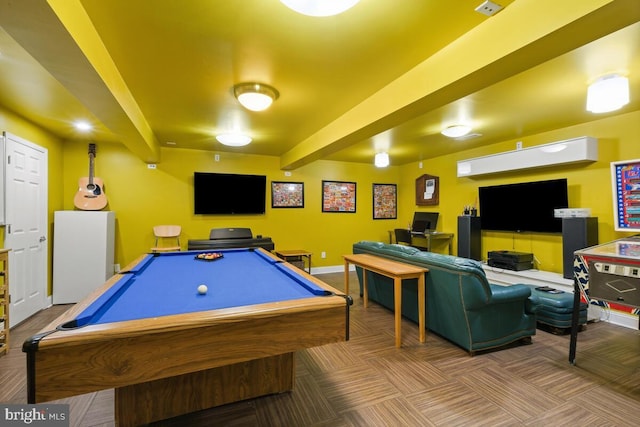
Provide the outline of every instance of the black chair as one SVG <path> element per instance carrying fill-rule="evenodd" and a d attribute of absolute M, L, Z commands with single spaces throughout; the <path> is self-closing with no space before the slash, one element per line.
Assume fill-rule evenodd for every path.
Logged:
<path fill-rule="evenodd" d="M 397 228 L 395 229 L 394 230 L 395 236 L 395 240 L 397 244 L 402 244 L 411 246 L 412 245 L 411 236 L 411 232 L 407 229 Z"/>
<path fill-rule="evenodd" d="M 426 251 L 428 249 L 425 247 L 419 246 L 412 244 L 412 239 L 411 230 L 405 229 L 397 228 L 399 229 L 394 229 L 396 243 L 398 244 L 410 246 L 416 248 L 420 250 Z"/>

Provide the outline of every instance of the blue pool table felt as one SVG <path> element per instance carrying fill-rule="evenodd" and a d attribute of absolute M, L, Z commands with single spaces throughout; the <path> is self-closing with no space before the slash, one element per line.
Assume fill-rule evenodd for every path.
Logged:
<path fill-rule="evenodd" d="M 212 261 L 194 259 L 199 252 L 179 252 L 148 255 L 76 317 L 77 327 L 93 324 L 99 324 L 203 311 L 313 297 L 331 294 L 300 273 L 285 266 L 282 262 L 260 252 L 248 249 L 234 249 L 215 251 L 224 254 L 222 258 Z M 202 283 L 208 287 L 207 294 L 199 294 L 197 289 Z"/>

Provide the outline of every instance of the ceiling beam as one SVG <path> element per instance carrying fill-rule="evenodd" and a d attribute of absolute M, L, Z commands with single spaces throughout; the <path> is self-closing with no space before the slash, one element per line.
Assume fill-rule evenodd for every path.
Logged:
<path fill-rule="evenodd" d="M 160 146 L 151 128 L 129 90 L 81 4 L 80 0 L 24 0 L 18 1 L 0 0 L 2 9 L 0 16 L 0 25 L 61 84 L 101 121 L 104 126 L 121 138 L 124 145 L 145 162 L 155 163 L 160 161 Z"/>
<path fill-rule="evenodd" d="M 575 0 L 559 2 L 553 0 L 516 1 L 502 11 L 392 82 L 281 156 L 281 169 L 295 169 L 339 151 L 401 124 L 406 121 L 478 91 L 634 23 L 640 21 L 640 3 L 636 0 Z"/>

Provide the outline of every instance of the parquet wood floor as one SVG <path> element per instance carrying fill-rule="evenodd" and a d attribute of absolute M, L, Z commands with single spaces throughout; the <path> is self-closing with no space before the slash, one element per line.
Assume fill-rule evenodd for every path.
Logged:
<path fill-rule="evenodd" d="M 428 332 L 426 344 L 419 344 L 417 324 L 403 320 L 403 348 L 394 347 L 393 313 L 373 303 L 365 310 L 358 294 L 357 278 L 353 275 L 351 292 L 355 302 L 351 310 L 351 339 L 347 342 L 327 345 L 298 352 L 296 362 L 296 386 L 293 392 L 245 401 L 160 422 L 155 426 L 332 426 L 574 426 L 636 426 L 640 412 L 640 332 L 602 322 L 590 324 L 579 335 L 576 367 L 568 363 L 569 336 L 538 331 L 531 344 L 520 344 L 470 357 L 467 352 L 438 336 Z M 9 354 L 0 358 L 0 403 L 26 403 L 25 359 L 20 347 L 23 341 L 65 310 L 66 306 L 54 306 L 38 314 L 12 330 L 12 346 Z M 70 404 L 72 426 L 113 426 L 113 390 L 107 390 L 55 402 Z M 317 276 L 335 287 L 343 290 L 343 273 Z"/>

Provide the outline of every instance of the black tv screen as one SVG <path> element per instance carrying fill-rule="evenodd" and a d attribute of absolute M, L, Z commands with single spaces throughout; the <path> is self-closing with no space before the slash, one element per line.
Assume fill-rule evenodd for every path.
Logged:
<path fill-rule="evenodd" d="M 258 175 L 248 175 L 194 172 L 194 214 L 265 214 L 266 189 L 266 176 Z"/>
<path fill-rule="evenodd" d="M 568 202 L 567 179 L 562 179 L 483 187 L 479 187 L 479 204 L 482 229 L 487 230 L 525 232 L 537 232 L 558 233 L 562 231 L 562 219 L 554 217 L 554 209 L 567 208 Z"/>

